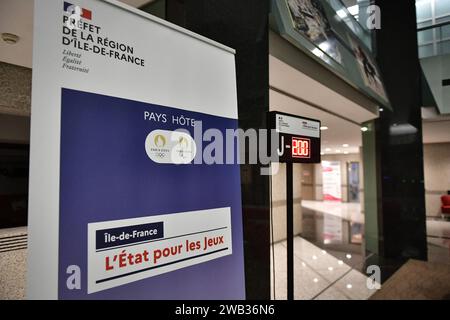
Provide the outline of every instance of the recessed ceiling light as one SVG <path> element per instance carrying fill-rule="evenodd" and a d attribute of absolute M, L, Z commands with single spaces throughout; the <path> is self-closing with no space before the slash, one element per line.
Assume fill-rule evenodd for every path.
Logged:
<path fill-rule="evenodd" d="M 369 130 L 367 127 L 361 127 L 361 131 L 366 132 Z"/>
<path fill-rule="evenodd" d="M 336 153 L 341 153 L 341 150 L 338 149 L 337 148 Z"/>
<path fill-rule="evenodd" d="M 325 155 L 325 153 L 323 152 L 319 153 L 322 155 Z"/>
<path fill-rule="evenodd" d="M 344 152 L 345 156 L 346 155 L 350 153 L 347 151 Z"/>
<path fill-rule="evenodd" d="M 326 126 L 321 126 L 320 129 L 322 131 L 323 131 L 330 129 Z"/>
<path fill-rule="evenodd" d="M 8 44 L 12 45 L 17 43 L 18 42 L 20 38 L 17 35 L 9 33 L 2 33 L 1 36 L 2 40 Z"/>
<path fill-rule="evenodd" d="M 325 150 L 326 152 L 330 152 L 332 150 L 330 148 L 326 148 Z"/>
<path fill-rule="evenodd" d="M 385 110 L 383 108 L 379 108 L 379 112 L 383 112 Z"/>
<path fill-rule="evenodd" d="M 349 147 L 349 144 L 343 144 L 342 147 L 347 148 Z"/>

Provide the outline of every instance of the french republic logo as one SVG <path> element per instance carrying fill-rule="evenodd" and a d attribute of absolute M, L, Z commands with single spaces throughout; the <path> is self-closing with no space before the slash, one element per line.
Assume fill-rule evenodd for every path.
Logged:
<path fill-rule="evenodd" d="M 92 11 L 85 8 L 82 8 L 76 5 L 70 4 L 72 3 L 66 2 L 64 0 L 64 11 L 69 13 L 70 14 L 76 14 L 85 19 L 90 20 L 92 19 Z"/>

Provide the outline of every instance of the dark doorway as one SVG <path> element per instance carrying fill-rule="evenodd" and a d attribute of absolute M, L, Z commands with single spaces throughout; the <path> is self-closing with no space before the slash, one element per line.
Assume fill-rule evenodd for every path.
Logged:
<path fill-rule="evenodd" d="M 29 145 L 17 144 L 10 144 L 0 143 L 0 228 L 7 228 L 25 226 L 27 225 L 28 191 L 29 165 Z"/>

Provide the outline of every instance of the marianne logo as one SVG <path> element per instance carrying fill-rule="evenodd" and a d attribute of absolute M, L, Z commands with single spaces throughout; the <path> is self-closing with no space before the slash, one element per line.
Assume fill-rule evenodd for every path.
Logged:
<path fill-rule="evenodd" d="M 63 11 L 68 14 L 69 14 L 69 16 L 66 22 L 66 26 L 70 29 L 79 29 L 79 25 L 81 18 L 88 20 L 92 20 L 92 11 L 85 8 L 83 8 L 77 5 L 72 4 L 68 2 L 64 2 L 64 4 Z"/>
<path fill-rule="evenodd" d="M 64 2 L 64 11 L 72 15 L 73 14 L 77 14 L 82 18 L 89 20 L 93 19 L 92 18 L 92 11 L 85 8 L 82 8 L 76 5 L 66 2 Z"/>

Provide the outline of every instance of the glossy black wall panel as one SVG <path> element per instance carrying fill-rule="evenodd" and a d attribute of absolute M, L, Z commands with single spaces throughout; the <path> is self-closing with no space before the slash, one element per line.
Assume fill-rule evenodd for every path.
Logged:
<path fill-rule="evenodd" d="M 253 128 L 266 128 L 266 114 L 269 109 L 268 25 L 269 0 L 166 0 L 166 19 L 185 28 L 219 42 L 236 50 L 236 62 L 239 126 L 244 129 Z M 242 165 L 241 170 L 243 211 L 246 283 L 247 299 L 270 299 L 270 258 L 269 251 L 270 245 L 269 204 L 269 177 L 260 175 L 260 165 Z"/>
<path fill-rule="evenodd" d="M 420 67 L 418 56 L 416 22 L 415 1 L 408 1 L 376 0 L 375 4 L 381 8 L 381 29 L 376 32 L 375 40 L 377 51 L 377 58 L 394 112 L 386 111 L 382 112 L 376 124 L 377 132 L 376 137 L 379 156 L 379 179 L 381 186 L 380 203 L 381 207 L 380 250 L 382 255 L 387 258 L 404 259 L 412 258 L 425 260 L 427 256 L 423 162 Z"/>

